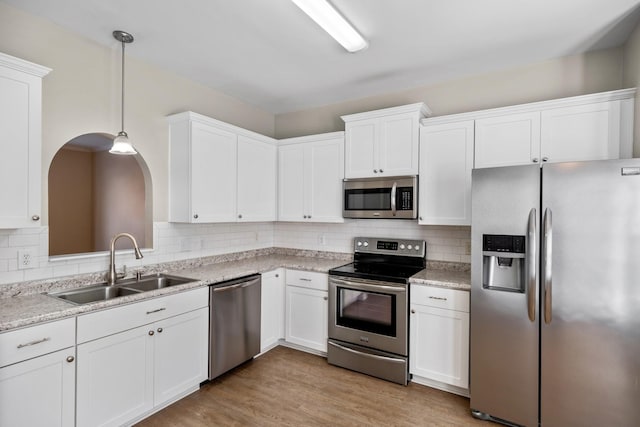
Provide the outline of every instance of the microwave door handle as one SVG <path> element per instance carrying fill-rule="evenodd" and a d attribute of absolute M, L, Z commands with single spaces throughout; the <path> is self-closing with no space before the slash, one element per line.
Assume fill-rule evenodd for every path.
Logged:
<path fill-rule="evenodd" d="M 391 208 L 393 216 L 396 216 L 396 211 L 397 213 L 396 206 L 396 198 L 397 186 L 397 182 L 394 182 L 392 186 L 391 193 Z"/>

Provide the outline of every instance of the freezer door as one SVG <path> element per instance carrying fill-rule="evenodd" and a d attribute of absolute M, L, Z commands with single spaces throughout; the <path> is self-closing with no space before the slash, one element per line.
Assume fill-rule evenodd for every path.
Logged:
<path fill-rule="evenodd" d="M 640 426 L 640 159 L 553 164 L 543 165 L 543 208 L 550 213 L 550 265 L 542 266 L 549 273 L 546 281 L 547 293 L 543 294 L 541 337 L 541 425 L 546 427 L 561 426 Z"/>
<path fill-rule="evenodd" d="M 538 422 L 538 379 L 539 330 L 537 261 L 540 193 L 540 168 L 536 165 L 473 170 L 472 179 L 472 270 L 470 324 L 470 386 L 471 408 L 476 416 L 488 416 L 521 425 L 536 426 Z M 483 235 L 525 236 L 525 252 L 521 258 L 501 258 L 496 250 L 503 247 L 498 244 L 489 252 L 483 252 Z M 482 286 L 493 279 L 495 287 Z M 515 271 L 516 262 L 521 266 L 520 271 Z M 513 280 L 521 280 L 517 285 L 512 284 Z"/>

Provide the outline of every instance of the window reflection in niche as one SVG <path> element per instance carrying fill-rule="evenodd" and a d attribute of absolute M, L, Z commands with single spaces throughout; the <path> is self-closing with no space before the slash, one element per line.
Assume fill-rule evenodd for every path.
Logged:
<path fill-rule="evenodd" d="M 108 152 L 114 136 L 106 134 L 86 134 L 73 139 L 63 146 L 54 156 L 49 171 L 49 256 L 76 254 L 109 250 L 110 239 L 117 233 L 126 232 L 133 234 L 141 248 L 150 247 L 152 230 L 150 210 L 150 185 L 146 165 L 140 155 L 130 156 L 115 155 Z M 117 248 L 124 249 L 131 246 L 122 238 L 117 244 Z"/>

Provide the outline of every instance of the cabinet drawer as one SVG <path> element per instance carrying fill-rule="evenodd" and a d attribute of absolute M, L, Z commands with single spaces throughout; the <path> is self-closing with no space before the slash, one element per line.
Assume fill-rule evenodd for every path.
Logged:
<path fill-rule="evenodd" d="M 328 274 L 323 273 L 295 270 L 286 270 L 286 284 L 296 286 L 319 290 L 328 291 Z"/>
<path fill-rule="evenodd" d="M 469 312 L 469 292 L 443 288 L 412 284 L 410 290 L 410 296 L 411 304 L 418 304 L 437 308 L 453 310 L 465 312 Z"/>
<path fill-rule="evenodd" d="M 66 319 L 0 334 L 0 367 L 15 363 L 75 345 L 75 317 Z"/>
<path fill-rule="evenodd" d="M 170 317 L 200 308 L 208 306 L 209 296 L 209 287 L 205 287 L 163 297 L 150 299 L 78 317 L 78 344 L 119 332 L 137 327 Z"/>

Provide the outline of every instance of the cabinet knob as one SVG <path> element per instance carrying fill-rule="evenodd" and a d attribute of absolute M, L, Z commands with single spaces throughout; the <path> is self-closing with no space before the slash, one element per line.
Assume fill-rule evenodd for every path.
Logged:
<path fill-rule="evenodd" d="M 542 157 L 542 161 L 545 162 L 546 162 L 550 159 L 549 158 L 545 156 L 546 157 Z"/>
<path fill-rule="evenodd" d="M 380 169 L 379 172 L 382 173 L 384 172 L 383 169 Z"/>
<path fill-rule="evenodd" d="M 74 356 L 68 356 L 66 359 L 66 361 L 70 363 L 74 361 L 75 360 Z"/>
<path fill-rule="evenodd" d="M 161 327 L 157 329 L 158 334 L 159 333 L 162 333 L 163 331 L 163 327 L 162 329 Z"/>
<path fill-rule="evenodd" d="M 238 214 L 238 218 L 241 219 L 242 218 L 242 214 Z"/>
<path fill-rule="evenodd" d="M 323 298 L 325 301 L 329 299 L 327 298 L 329 297 L 325 296 Z"/>
<path fill-rule="evenodd" d="M 307 215 L 303 215 L 303 218 L 306 219 L 307 217 Z"/>
<path fill-rule="evenodd" d="M 34 221 L 38 221 L 40 220 L 40 216 L 38 215 L 34 215 L 30 218 Z"/>
<path fill-rule="evenodd" d="M 310 219 L 313 217 L 310 215 L 308 215 L 307 218 Z"/>
<path fill-rule="evenodd" d="M 194 214 L 193 217 L 195 219 L 199 218 L 198 217 L 198 214 Z"/>
<path fill-rule="evenodd" d="M 378 173 L 378 170 L 376 169 L 373 170 L 374 173 Z"/>
<path fill-rule="evenodd" d="M 532 161 L 534 163 L 538 163 L 539 161 L 539 159 L 537 158 L 533 158 Z"/>
<path fill-rule="evenodd" d="M 413 309 L 411 309 L 411 314 L 415 314 L 415 310 Z"/>
<path fill-rule="evenodd" d="M 423 219 L 423 217 L 420 216 L 419 219 L 421 222 Z"/>
<path fill-rule="evenodd" d="M 154 335 L 154 331 L 152 330 L 151 329 L 148 333 L 149 336 L 153 336 Z"/>
<path fill-rule="evenodd" d="M 275 277 L 278 278 L 279 278 L 279 274 L 275 274 Z"/>

